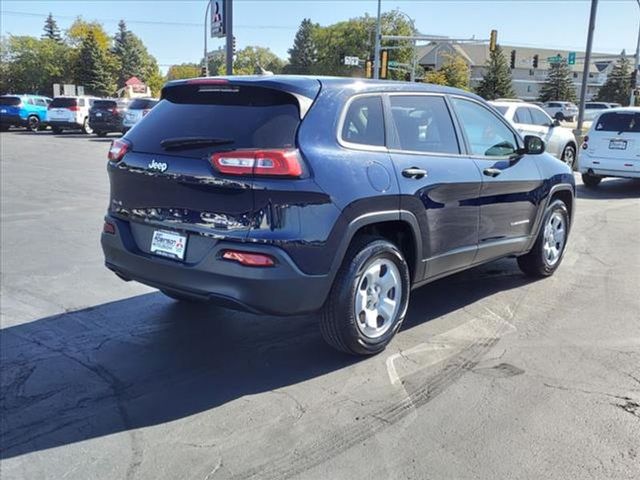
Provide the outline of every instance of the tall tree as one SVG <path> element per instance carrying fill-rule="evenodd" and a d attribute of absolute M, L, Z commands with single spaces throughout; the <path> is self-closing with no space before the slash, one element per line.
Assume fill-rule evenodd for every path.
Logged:
<path fill-rule="evenodd" d="M 597 101 L 614 102 L 624 105 L 629 105 L 631 86 L 631 63 L 623 51 L 621 54 L 603 86 L 601 87 L 597 96 Z"/>
<path fill-rule="evenodd" d="M 117 60 L 117 84 L 121 88 L 129 78 L 136 76 L 150 87 L 154 91 L 159 90 L 162 85 L 162 79 L 156 59 L 150 54 L 141 39 L 128 29 L 124 20 L 120 20 L 117 31 L 113 39 L 113 47 L 111 52 Z"/>
<path fill-rule="evenodd" d="M 49 39 L 54 41 L 58 43 L 62 43 L 62 38 L 60 34 L 60 30 L 56 22 L 51 13 L 50 12 L 47 18 L 46 17 L 44 28 L 43 27 L 44 32 L 42 36 L 43 39 Z"/>
<path fill-rule="evenodd" d="M 293 46 L 288 50 L 289 56 L 289 62 L 285 69 L 285 73 L 300 74 L 310 74 L 317 63 L 318 53 L 314 33 L 319 25 L 312 23 L 310 19 L 305 18 L 300 25 L 295 37 Z"/>
<path fill-rule="evenodd" d="M 169 69 L 166 77 L 167 81 L 181 79 L 198 77 L 200 74 L 200 67 L 193 63 L 186 63 L 178 65 L 172 65 Z"/>
<path fill-rule="evenodd" d="M 87 35 L 83 40 L 80 47 L 78 63 L 76 72 L 78 84 L 84 86 L 87 93 L 102 96 L 114 95 L 116 88 L 113 75 L 110 69 L 109 60 L 105 51 L 100 46 L 92 31 L 89 31 Z"/>
<path fill-rule="evenodd" d="M 543 102 L 556 100 L 561 101 L 565 101 L 576 102 L 576 91 L 573 83 L 571 70 L 568 65 L 566 59 L 562 59 L 561 61 L 552 63 L 547 75 L 546 81 L 540 89 L 539 100 Z"/>
<path fill-rule="evenodd" d="M 96 42 L 101 49 L 108 50 L 111 44 L 111 38 L 102 25 L 98 22 L 88 22 L 79 17 L 73 23 L 66 32 L 66 35 L 69 45 L 76 48 L 79 48 L 83 41 L 91 31 Z"/>
<path fill-rule="evenodd" d="M 466 90 L 469 90 L 470 69 L 468 64 L 460 55 L 452 53 L 453 54 L 443 54 L 445 61 L 438 70 L 427 72 L 424 78 L 424 82 L 449 86 Z"/>
<path fill-rule="evenodd" d="M 234 75 L 243 75 L 260 73 L 260 68 L 275 73 L 282 73 L 284 66 L 284 61 L 281 59 L 268 48 L 256 46 L 248 46 L 237 52 L 233 68 Z"/>
<path fill-rule="evenodd" d="M 507 60 L 501 47 L 498 44 L 495 49 L 490 55 L 485 67 L 484 75 L 480 83 L 476 89 L 476 93 L 487 100 L 494 100 L 498 98 L 512 98 L 516 96 L 512 83 L 511 71 Z"/>

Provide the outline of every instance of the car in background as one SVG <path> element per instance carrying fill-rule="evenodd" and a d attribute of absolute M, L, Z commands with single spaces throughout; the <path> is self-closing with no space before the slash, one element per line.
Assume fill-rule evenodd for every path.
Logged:
<path fill-rule="evenodd" d="M 606 110 L 596 117 L 583 141 L 582 148 L 578 163 L 583 182 L 588 187 L 596 187 L 604 177 L 640 178 L 640 107 L 620 107 Z"/>
<path fill-rule="evenodd" d="M 571 130 L 560 126 L 558 121 L 553 119 L 540 107 L 531 103 L 522 103 L 491 101 L 490 103 L 508 120 L 509 120 L 522 135 L 536 135 L 545 141 L 547 151 L 573 168 L 576 159 L 577 145 L 576 138 Z"/>
<path fill-rule="evenodd" d="M 131 101 L 124 116 L 122 132 L 125 133 L 144 117 L 158 102 L 159 100 L 152 98 L 136 98 Z"/>
<path fill-rule="evenodd" d="M 3 132 L 7 130 L 12 126 L 25 127 L 33 132 L 46 128 L 47 122 L 47 108 L 52 99 L 44 96 L 24 94 L 26 95 L 6 95 L 0 96 L 0 128 Z"/>
<path fill-rule="evenodd" d="M 525 274 L 538 277 L 551 276 L 560 265 L 571 228 L 575 183 L 571 169 L 544 152 L 544 142 L 537 136 L 521 136 L 507 120 L 476 95 L 461 90 L 419 83 L 372 81 L 348 78 L 257 75 L 179 80 L 164 85 L 161 102 L 121 139 L 114 140 L 108 153 L 107 169 L 110 180 L 110 197 L 101 240 L 106 266 L 124 280 L 135 280 L 159 289 L 172 298 L 186 302 L 200 300 L 238 309 L 280 315 L 298 315 L 320 310 L 320 329 L 326 341 L 339 350 L 364 356 L 382 351 L 402 325 L 412 288 L 499 258 L 514 257 Z"/>
<path fill-rule="evenodd" d="M 567 121 L 571 122 L 577 117 L 578 113 L 578 108 L 575 104 L 571 102 L 561 101 L 551 101 L 544 104 L 543 108 L 549 116 L 560 121 Z"/>
<path fill-rule="evenodd" d="M 593 121 L 598 114 L 605 110 L 613 108 L 618 108 L 622 105 L 618 103 L 604 102 L 585 102 L 584 120 Z"/>
<path fill-rule="evenodd" d="M 124 99 L 98 99 L 93 102 L 93 106 L 89 109 L 89 126 L 97 135 L 103 137 L 112 132 L 122 133 L 124 115 L 128 106 L 128 100 Z"/>
<path fill-rule="evenodd" d="M 57 134 L 61 133 L 65 130 L 82 130 L 83 133 L 89 134 L 93 132 L 89 124 L 89 111 L 93 103 L 98 98 L 89 96 L 60 96 L 54 98 L 49 106 L 48 113 L 48 121 L 51 126 L 53 133 Z"/>

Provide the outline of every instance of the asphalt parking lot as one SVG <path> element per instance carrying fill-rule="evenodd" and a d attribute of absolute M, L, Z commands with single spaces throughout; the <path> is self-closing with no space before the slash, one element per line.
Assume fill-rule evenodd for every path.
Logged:
<path fill-rule="evenodd" d="M 324 344 L 313 317 L 282 318 L 257 316 L 204 306 L 183 306 L 142 285 L 122 282 L 104 268 L 98 239 L 109 194 L 105 165 L 109 140 L 77 134 L 9 132 L 0 135 L 2 286 L 0 343 L 2 419 L 0 478 L 9 479 L 360 479 L 494 479 L 511 478 L 640 479 L 640 182 L 610 179 L 591 191 L 579 186 L 576 218 L 563 265 L 553 277 L 538 282 L 525 279 L 513 260 L 504 260 L 451 277 L 414 291 L 407 320 L 388 350 L 364 361 L 337 353 Z"/>

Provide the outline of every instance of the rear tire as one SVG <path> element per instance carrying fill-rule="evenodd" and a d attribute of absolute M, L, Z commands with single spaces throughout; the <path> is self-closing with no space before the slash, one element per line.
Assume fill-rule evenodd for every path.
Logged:
<path fill-rule="evenodd" d="M 556 120 L 560 121 L 564 121 L 565 119 L 564 114 L 560 112 L 557 112 L 554 117 Z"/>
<path fill-rule="evenodd" d="M 558 199 L 553 201 L 546 209 L 535 244 L 529 253 L 517 258 L 519 268 L 528 276 L 540 278 L 552 275 L 560 265 L 565 251 L 569 233 L 569 216 L 567 207 L 563 201 Z"/>
<path fill-rule="evenodd" d="M 82 128 L 82 132 L 86 134 L 90 134 L 93 133 L 93 129 L 90 127 L 89 123 L 88 118 L 85 118 L 83 122 Z"/>
<path fill-rule="evenodd" d="M 40 126 L 40 121 L 38 117 L 34 115 L 32 115 L 28 117 L 27 122 L 27 129 L 31 131 L 32 132 L 36 132 L 39 130 Z"/>
<path fill-rule="evenodd" d="M 1 125 L 0 127 L 0 131 L 3 132 L 4 132 L 8 131 L 10 127 L 7 125 Z"/>
<path fill-rule="evenodd" d="M 400 327 L 405 316 L 409 300 L 410 284 L 409 269 L 401 251 L 393 244 L 381 237 L 364 236 L 355 239 L 347 252 L 321 313 L 320 326 L 322 335 L 326 342 L 336 349 L 354 355 L 371 355 L 381 352 L 390 342 Z"/>
<path fill-rule="evenodd" d="M 585 173 L 583 173 L 581 177 L 583 182 L 585 186 L 589 188 L 593 188 L 597 187 L 600 183 L 602 179 L 602 177 Z"/>
<path fill-rule="evenodd" d="M 101 131 L 97 131 L 95 132 L 98 137 L 105 137 L 107 136 L 107 132 Z"/>
<path fill-rule="evenodd" d="M 562 154 L 561 159 L 566 164 L 573 170 L 575 162 L 576 154 L 576 149 L 573 145 L 569 144 L 565 146 Z"/>

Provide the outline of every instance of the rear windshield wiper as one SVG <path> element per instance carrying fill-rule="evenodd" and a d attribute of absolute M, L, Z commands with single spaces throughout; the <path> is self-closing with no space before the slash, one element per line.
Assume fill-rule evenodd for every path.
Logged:
<path fill-rule="evenodd" d="M 199 147 L 231 144 L 235 142 L 233 139 L 205 137 L 177 137 L 175 138 L 171 138 L 165 139 L 160 142 L 161 147 L 166 150 L 177 149 L 197 148 Z"/>

